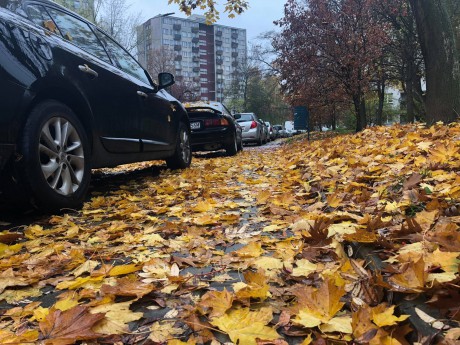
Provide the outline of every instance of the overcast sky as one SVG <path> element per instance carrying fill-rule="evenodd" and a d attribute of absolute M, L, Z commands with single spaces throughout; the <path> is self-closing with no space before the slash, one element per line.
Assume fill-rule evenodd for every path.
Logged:
<path fill-rule="evenodd" d="M 249 0 L 250 8 L 244 13 L 232 19 L 228 18 L 227 14 L 223 13 L 222 7 L 219 7 L 220 17 L 218 24 L 242 28 L 247 30 L 247 37 L 249 42 L 260 34 L 277 28 L 272 21 L 282 18 L 285 0 Z M 141 12 L 143 21 L 144 21 L 159 14 L 163 14 L 171 12 L 175 12 L 174 16 L 185 18 L 186 16 L 180 12 L 177 4 L 168 5 L 168 0 L 130 0 L 134 12 Z M 218 3 L 224 3 L 226 0 L 218 0 Z M 199 11 L 195 13 L 201 14 Z"/>

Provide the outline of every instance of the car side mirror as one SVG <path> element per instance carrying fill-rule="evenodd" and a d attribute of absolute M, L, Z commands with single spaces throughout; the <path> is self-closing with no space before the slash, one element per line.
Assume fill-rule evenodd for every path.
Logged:
<path fill-rule="evenodd" d="M 240 119 L 241 118 L 241 114 L 233 114 L 234 119 Z"/>
<path fill-rule="evenodd" d="M 158 90 L 163 89 L 174 84 L 175 82 L 174 76 L 170 73 L 164 72 L 158 74 L 158 82 L 159 80 Z"/>

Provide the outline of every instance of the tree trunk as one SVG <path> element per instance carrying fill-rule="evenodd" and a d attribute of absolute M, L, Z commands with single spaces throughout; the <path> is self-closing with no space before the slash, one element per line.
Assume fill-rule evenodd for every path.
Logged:
<path fill-rule="evenodd" d="M 415 61 L 417 53 L 416 44 L 413 40 L 415 36 L 413 29 L 415 29 L 414 24 L 413 17 L 408 15 L 408 26 L 409 30 L 405 37 L 405 41 L 404 56 L 406 68 L 405 73 L 405 80 L 404 80 L 406 95 L 406 122 L 411 123 L 415 122 L 414 105 L 414 92 L 415 82 L 417 79 L 417 71 Z"/>
<path fill-rule="evenodd" d="M 432 124 L 438 121 L 450 122 L 455 121 L 460 113 L 460 65 L 459 56 L 457 52 L 454 33 L 444 0 L 410 0 L 417 26 L 418 33 L 426 68 L 426 85 L 427 89 L 426 100 L 427 123 Z"/>
<path fill-rule="evenodd" d="M 365 102 L 364 98 L 362 94 L 358 94 L 360 95 L 353 95 L 353 101 L 355 109 L 356 119 L 356 132 L 362 131 L 367 125 L 366 115 Z"/>
<path fill-rule="evenodd" d="M 376 117 L 376 124 L 378 125 L 382 125 L 383 123 L 383 109 L 385 97 L 385 80 L 384 73 L 382 73 L 382 76 L 378 82 L 377 88 L 378 90 L 378 96 L 379 100 L 378 101 L 378 105 Z"/>
<path fill-rule="evenodd" d="M 414 114 L 414 97 L 413 90 L 414 88 L 413 75 L 410 70 L 410 65 L 413 65 L 411 60 L 407 62 L 409 62 L 408 67 L 406 73 L 406 78 L 405 82 L 406 88 L 406 121 L 409 123 L 413 123 L 415 119 Z"/>

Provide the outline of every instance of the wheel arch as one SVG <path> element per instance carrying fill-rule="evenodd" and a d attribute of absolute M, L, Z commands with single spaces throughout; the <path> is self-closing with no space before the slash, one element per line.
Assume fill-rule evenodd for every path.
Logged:
<path fill-rule="evenodd" d="M 33 97 L 22 110 L 22 123 L 21 127 L 23 128 L 31 111 L 39 104 L 47 100 L 55 100 L 67 106 L 73 111 L 85 130 L 87 137 L 90 142 L 90 147 L 92 152 L 93 140 L 92 132 L 94 124 L 92 112 L 88 102 L 82 93 L 76 88 L 65 83 L 49 81 L 43 81 L 44 85 L 38 85 L 32 88 L 33 92 Z"/>

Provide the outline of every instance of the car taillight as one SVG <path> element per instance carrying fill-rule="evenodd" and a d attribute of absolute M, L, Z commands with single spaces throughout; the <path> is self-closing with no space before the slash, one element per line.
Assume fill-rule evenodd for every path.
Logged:
<path fill-rule="evenodd" d="M 258 127 L 257 126 L 257 122 L 253 121 L 252 122 L 250 128 L 251 129 Z"/>
<path fill-rule="evenodd" d="M 228 120 L 224 118 L 220 119 L 206 119 L 204 122 L 204 126 L 207 127 L 224 126 L 228 126 L 229 124 Z"/>

